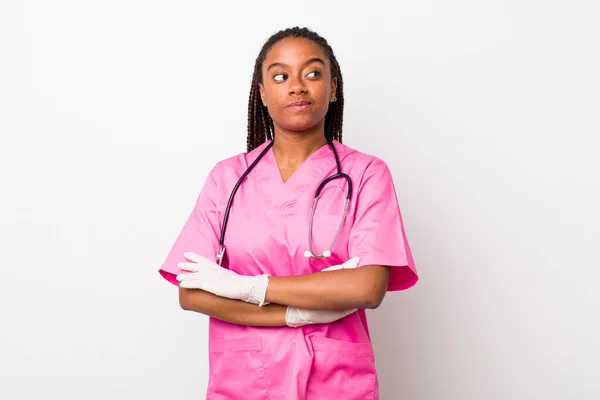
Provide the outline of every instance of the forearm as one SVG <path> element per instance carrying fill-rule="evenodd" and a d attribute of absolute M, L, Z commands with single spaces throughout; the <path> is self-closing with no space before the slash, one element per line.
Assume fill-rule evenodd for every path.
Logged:
<path fill-rule="evenodd" d="M 224 321 L 241 325 L 254 326 L 286 326 L 285 316 L 287 307 L 273 303 L 260 307 L 254 304 L 247 303 L 239 300 L 234 300 L 214 295 L 214 294 L 197 289 L 191 289 L 179 288 L 179 299 L 181 307 L 185 310 L 198 312 Z"/>
<path fill-rule="evenodd" d="M 304 309 L 321 309 L 340 310 L 360 308 L 376 308 L 382 301 L 387 288 L 389 277 L 389 268 L 382 266 L 365 266 L 360 268 L 321 272 L 305 275 L 280 277 L 274 276 L 270 277 L 266 295 L 266 301 Z"/>

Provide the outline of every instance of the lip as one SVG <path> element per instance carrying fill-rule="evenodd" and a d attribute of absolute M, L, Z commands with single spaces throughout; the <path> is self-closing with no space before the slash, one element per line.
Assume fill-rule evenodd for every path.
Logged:
<path fill-rule="evenodd" d="M 297 101 L 287 105 L 286 107 L 295 110 L 303 110 L 308 108 L 313 104 L 309 101 Z"/>

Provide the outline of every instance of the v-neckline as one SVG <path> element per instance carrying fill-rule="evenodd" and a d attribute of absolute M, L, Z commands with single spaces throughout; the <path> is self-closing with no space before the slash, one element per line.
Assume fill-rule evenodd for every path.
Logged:
<path fill-rule="evenodd" d="M 265 195 L 265 199 L 270 207 L 291 212 L 297 202 L 301 198 L 301 194 L 314 185 L 316 181 L 322 178 L 322 174 L 325 169 L 335 165 L 335 159 L 329 144 L 325 144 L 312 153 L 294 172 L 284 183 L 272 146 L 264 155 L 263 160 L 259 161 L 256 167 L 256 179 L 262 187 Z M 334 140 L 333 145 L 337 144 Z"/>
<path fill-rule="evenodd" d="M 279 178 L 278 183 L 283 187 L 291 186 L 294 182 L 290 183 L 294 178 L 298 179 L 297 177 L 302 171 L 302 170 L 308 168 L 305 166 L 309 163 L 321 153 L 330 148 L 329 143 L 325 143 L 325 144 L 318 148 L 305 159 L 292 173 L 285 181 L 282 174 L 281 170 L 274 152 L 273 146 L 270 148 L 267 155 L 270 157 L 275 166 L 276 171 Z"/>

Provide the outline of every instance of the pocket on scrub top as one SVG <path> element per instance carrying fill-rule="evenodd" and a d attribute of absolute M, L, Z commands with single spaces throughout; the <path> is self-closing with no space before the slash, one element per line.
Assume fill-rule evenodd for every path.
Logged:
<path fill-rule="evenodd" d="M 346 342 L 323 337 L 312 337 L 314 356 L 313 366 L 308 384 L 308 399 L 314 399 L 325 398 L 323 394 L 327 394 L 327 398 L 332 398 L 348 400 L 374 400 L 377 392 L 377 377 L 372 343 L 358 343 Z"/>
<path fill-rule="evenodd" d="M 262 350 L 262 342 L 260 337 L 255 336 L 232 339 L 225 338 L 221 339 L 213 339 L 209 340 L 210 373 L 207 399 L 214 400 L 221 399 L 225 400 L 240 399 L 269 399 L 269 395 Z"/>

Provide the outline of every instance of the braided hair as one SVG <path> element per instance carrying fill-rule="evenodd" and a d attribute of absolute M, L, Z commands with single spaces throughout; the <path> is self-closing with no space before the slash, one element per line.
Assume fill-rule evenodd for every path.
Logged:
<path fill-rule="evenodd" d="M 325 119 L 325 138 L 329 143 L 333 140 L 342 141 L 343 107 L 344 103 L 342 74 L 339 65 L 332 49 L 325 39 L 315 32 L 306 28 L 292 27 L 278 32 L 271 36 L 263 46 L 256 60 L 250 92 L 248 105 L 247 140 L 247 151 L 249 152 L 259 146 L 267 140 L 274 140 L 274 125 L 267 108 L 262 103 L 260 96 L 259 83 L 262 83 L 262 65 L 269 50 L 279 41 L 286 38 L 306 38 L 321 46 L 330 60 L 332 80 L 337 78 L 336 101 L 330 104 Z"/>

